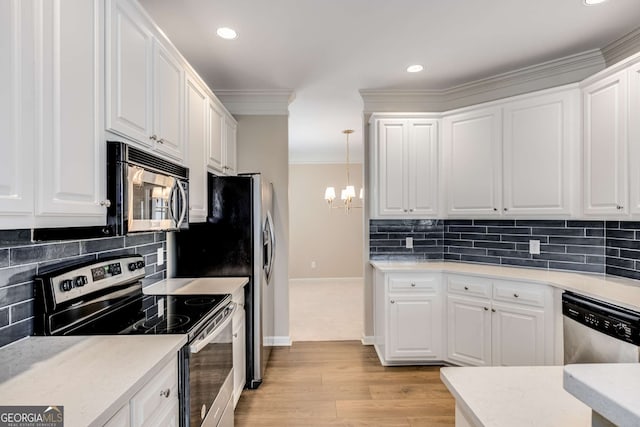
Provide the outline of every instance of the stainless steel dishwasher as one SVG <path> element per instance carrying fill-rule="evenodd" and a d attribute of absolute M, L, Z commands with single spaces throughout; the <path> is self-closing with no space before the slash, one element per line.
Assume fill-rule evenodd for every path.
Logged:
<path fill-rule="evenodd" d="M 562 298 L 564 341 L 564 364 L 585 363 L 633 363 L 640 362 L 640 313 L 621 307 L 591 298 L 565 291 Z"/>

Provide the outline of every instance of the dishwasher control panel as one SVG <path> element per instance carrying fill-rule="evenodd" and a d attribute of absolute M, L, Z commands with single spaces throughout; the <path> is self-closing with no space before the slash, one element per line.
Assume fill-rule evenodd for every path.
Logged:
<path fill-rule="evenodd" d="M 562 305 L 563 315 L 581 324 L 610 336 L 636 345 L 640 345 L 640 313 L 608 303 L 568 292 L 565 292 L 562 297 Z"/>

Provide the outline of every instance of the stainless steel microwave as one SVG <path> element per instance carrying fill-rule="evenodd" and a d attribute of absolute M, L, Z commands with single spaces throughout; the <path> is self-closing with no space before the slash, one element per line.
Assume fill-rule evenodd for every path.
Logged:
<path fill-rule="evenodd" d="M 188 197 L 189 193 L 188 178 L 188 168 L 168 161 L 121 142 L 107 141 L 107 191 L 110 204 L 107 210 L 107 221 L 116 236 L 137 232 L 160 231 L 172 231 L 188 228 Z"/>

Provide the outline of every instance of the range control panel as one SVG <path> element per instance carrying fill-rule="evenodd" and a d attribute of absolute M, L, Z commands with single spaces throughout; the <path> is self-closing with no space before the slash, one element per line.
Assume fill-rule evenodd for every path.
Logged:
<path fill-rule="evenodd" d="M 610 336 L 636 345 L 640 345 L 640 313 L 597 300 L 569 293 L 564 293 L 562 299 L 563 315 L 577 322 L 590 328 Z"/>
<path fill-rule="evenodd" d="M 135 282 L 145 276 L 145 265 L 143 257 L 139 255 L 133 255 L 114 259 L 100 261 L 72 269 L 67 269 L 57 275 L 52 275 L 48 279 L 53 298 L 57 304 L 71 300 L 108 288 Z"/>

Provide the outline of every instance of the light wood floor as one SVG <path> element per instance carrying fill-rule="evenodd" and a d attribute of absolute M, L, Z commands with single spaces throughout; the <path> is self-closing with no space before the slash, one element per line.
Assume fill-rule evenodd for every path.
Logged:
<path fill-rule="evenodd" d="M 358 341 L 331 341 L 327 342 L 296 342 L 290 347 L 276 347 L 272 352 L 263 383 L 257 390 L 244 390 L 235 411 L 235 427 L 254 426 L 386 426 L 434 426 L 454 426 L 454 399 L 439 379 L 439 367 L 382 367 L 372 346 L 364 346 Z"/>

